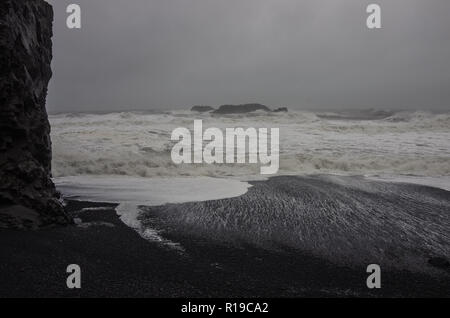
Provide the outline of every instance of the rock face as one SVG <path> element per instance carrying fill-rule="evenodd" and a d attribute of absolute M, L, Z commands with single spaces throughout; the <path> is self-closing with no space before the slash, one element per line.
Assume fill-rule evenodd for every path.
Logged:
<path fill-rule="evenodd" d="M 210 106 L 193 106 L 191 109 L 191 111 L 202 112 L 209 112 L 214 110 L 214 108 Z"/>
<path fill-rule="evenodd" d="M 275 112 L 288 112 L 288 109 L 285 107 L 282 107 L 278 108 L 272 111 Z"/>
<path fill-rule="evenodd" d="M 10 223 L 19 227 L 30 227 L 58 223 L 66 223 L 70 220 L 65 214 L 51 179 L 51 151 L 50 128 L 45 107 L 48 83 L 52 75 L 50 65 L 52 57 L 52 34 L 53 12 L 52 7 L 43 0 L 0 0 L 0 181 L 0 223 Z"/>
<path fill-rule="evenodd" d="M 247 113 L 256 111 L 260 110 L 269 112 L 271 111 L 267 106 L 259 104 L 244 104 L 242 105 L 223 105 L 218 108 L 220 109 L 215 110 L 214 113 L 219 114 L 232 114 Z"/>
<path fill-rule="evenodd" d="M 252 104 L 230 105 L 224 105 L 220 106 L 217 110 L 210 106 L 193 106 L 190 111 L 203 112 L 211 112 L 215 114 L 237 114 L 248 113 L 257 111 L 276 112 L 288 112 L 288 109 L 285 107 L 281 107 L 272 111 L 269 107 L 261 104 L 253 103 Z"/>

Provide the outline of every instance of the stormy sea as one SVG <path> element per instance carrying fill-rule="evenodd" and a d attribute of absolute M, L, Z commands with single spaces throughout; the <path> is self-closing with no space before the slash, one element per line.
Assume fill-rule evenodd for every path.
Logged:
<path fill-rule="evenodd" d="M 178 110 L 158 112 L 132 112 L 89 114 L 55 114 L 50 116 L 53 146 L 53 177 L 57 188 L 71 206 L 77 202 L 92 202 L 77 209 L 79 227 L 104 226 L 109 223 L 91 223 L 82 218 L 82 213 L 98 213 L 113 208 L 123 224 L 137 233 L 144 242 L 176 259 L 189 261 L 192 272 L 199 272 L 192 284 L 208 285 L 204 295 L 235 296 L 373 296 L 448 295 L 450 277 L 450 113 L 372 111 L 324 112 L 293 111 L 276 113 L 256 112 L 243 115 L 219 115 Z M 261 176 L 258 164 L 173 164 L 170 155 L 173 144 L 171 133 L 177 127 L 192 127 L 194 119 L 202 119 L 204 127 L 274 127 L 280 129 L 280 168 L 275 176 Z M 377 263 L 382 268 L 384 289 L 379 293 L 366 287 L 366 266 Z M 209 270 L 214 272 L 214 279 L 206 275 Z"/>

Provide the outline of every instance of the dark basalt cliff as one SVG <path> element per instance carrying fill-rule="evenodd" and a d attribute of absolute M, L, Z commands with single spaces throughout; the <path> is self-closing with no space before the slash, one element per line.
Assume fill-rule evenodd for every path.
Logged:
<path fill-rule="evenodd" d="M 57 223 L 67 223 L 68 219 L 59 200 L 54 185 L 51 180 L 51 151 L 50 128 L 45 107 L 48 83 L 52 75 L 50 64 L 52 57 L 52 34 L 53 12 L 52 7 L 43 0 L 0 0 L 0 226 L 33 227 Z"/>

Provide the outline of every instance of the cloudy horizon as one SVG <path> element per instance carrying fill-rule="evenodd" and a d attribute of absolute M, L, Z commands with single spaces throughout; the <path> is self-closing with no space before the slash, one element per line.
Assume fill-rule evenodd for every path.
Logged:
<path fill-rule="evenodd" d="M 418 0 L 376 1 L 382 8 L 382 30 L 368 30 L 365 25 L 367 15 L 366 8 L 372 1 L 343 0 L 339 1 L 325 0 L 318 4 L 312 0 L 80 0 L 75 1 L 60 0 L 51 2 L 55 10 L 53 77 L 49 86 L 48 106 L 49 112 L 89 112 L 188 108 L 194 105 L 214 105 L 258 102 L 271 106 L 315 110 L 339 110 L 352 108 L 450 110 L 450 21 L 448 17 L 450 2 L 443 0 L 422 1 Z M 74 2 L 82 7 L 82 30 L 68 30 L 65 24 L 67 5 Z"/>

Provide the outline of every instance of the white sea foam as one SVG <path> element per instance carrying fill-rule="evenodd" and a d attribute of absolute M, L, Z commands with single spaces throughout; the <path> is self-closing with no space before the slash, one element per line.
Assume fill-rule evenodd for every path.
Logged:
<path fill-rule="evenodd" d="M 117 212 L 124 223 L 133 228 L 144 238 L 178 250 L 183 249 L 177 243 L 167 240 L 155 229 L 143 226 L 138 217 L 141 212 L 140 207 L 192 201 L 204 201 L 239 196 L 246 192 L 250 184 L 238 180 L 260 180 L 259 165 L 244 164 L 212 165 L 206 164 L 176 165 L 172 163 L 170 152 L 173 145 L 170 139 L 171 131 L 178 127 L 192 127 L 194 119 L 202 119 L 204 128 L 215 127 L 219 128 L 248 127 L 280 128 L 280 164 L 279 175 L 332 174 L 339 175 L 362 175 L 384 181 L 416 183 L 450 190 L 450 114 L 434 114 L 422 112 L 402 112 L 371 120 L 353 119 L 347 115 L 295 111 L 287 113 L 261 113 L 220 116 L 192 113 L 187 110 L 162 113 L 63 114 L 51 116 L 53 149 L 53 173 L 57 187 L 65 196 L 89 201 L 118 203 Z"/>
<path fill-rule="evenodd" d="M 122 203 L 129 203 L 137 205 L 145 205 L 149 206 L 160 205 L 167 203 L 180 203 L 192 201 L 200 201 L 213 200 L 238 196 L 244 194 L 250 186 L 248 183 L 230 179 L 205 177 L 151 178 L 123 176 L 71 176 L 67 177 L 58 177 L 53 179 L 57 186 L 66 196 L 75 197 L 81 200 L 97 202 Z"/>
<path fill-rule="evenodd" d="M 404 176 L 391 176 L 385 175 L 383 176 L 369 176 L 368 178 L 372 180 L 401 183 L 417 184 L 422 185 L 438 188 L 448 191 L 450 191 L 450 176 L 434 177 L 426 177 Z"/>
<path fill-rule="evenodd" d="M 193 201 L 201 201 L 214 200 L 239 196 L 247 192 L 250 184 L 236 180 L 205 177 L 185 178 L 147 178 L 127 176 L 71 176 L 54 178 L 55 184 L 65 197 L 86 201 L 99 202 L 118 203 L 117 212 L 123 222 L 134 229 L 146 239 L 158 242 L 170 247 L 180 249 L 176 243 L 163 239 L 156 230 L 149 228 L 143 228 L 138 218 L 140 213 L 139 206 L 149 206 L 162 205 L 168 203 L 181 203 Z"/>
<path fill-rule="evenodd" d="M 138 113 L 134 112 L 103 114 L 64 114 L 51 116 L 53 148 L 53 176 L 90 175 L 123 175 L 147 177 L 166 177 L 195 176 L 254 178 L 259 173 L 257 165 L 248 164 L 232 165 L 184 164 L 175 166 L 170 157 L 170 151 L 173 145 L 169 137 L 175 127 L 192 127 L 194 119 L 202 119 L 204 128 L 213 127 L 223 128 L 232 127 L 280 127 L 280 168 L 278 175 L 323 173 L 353 175 L 374 175 L 381 174 L 435 177 L 450 175 L 450 113 L 436 114 L 421 112 L 401 112 L 382 119 L 371 120 L 343 119 L 336 116 L 331 120 L 311 112 L 295 111 L 287 113 L 256 113 L 243 116 L 239 115 L 216 116 L 209 114 L 200 114 L 187 111 L 175 111 L 163 113 Z"/>

